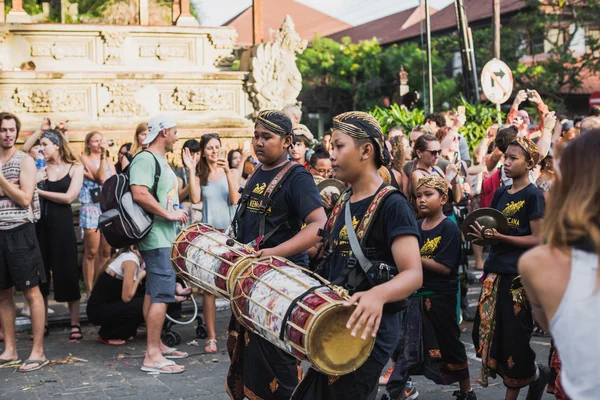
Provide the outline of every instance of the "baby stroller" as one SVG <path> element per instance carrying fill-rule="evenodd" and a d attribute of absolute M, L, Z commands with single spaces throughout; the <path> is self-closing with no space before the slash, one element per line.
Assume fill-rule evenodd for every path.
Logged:
<path fill-rule="evenodd" d="M 166 346 L 171 347 L 181 344 L 181 336 L 172 328 L 176 325 L 186 325 L 196 321 L 196 334 L 198 338 L 205 339 L 208 335 L 208 333 L 204 322 L 198 311 L 198 305 L 193 295 L 189 295 L 189 300 L 193 303 L 194 309 L 193 317 L 186 321 L 182 321 L 182 303 L 172 303 L 168 305 L 165 323 L 164 323 L 161 335 L 161 340 Z M 181 283 L 184 288 L 188 287 L 186 282 L 178 277 L 177 282 Z"/>

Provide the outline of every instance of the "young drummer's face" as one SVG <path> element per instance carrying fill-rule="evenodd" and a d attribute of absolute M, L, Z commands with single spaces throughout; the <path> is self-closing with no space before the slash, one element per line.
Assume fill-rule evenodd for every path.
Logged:
<path fill-rule="evenodd" d="M 512 178 L 518 178 L 528 173 L 529 169 L 533 168 L 532 162 L 528 161 L 526 157 L 523 149 L 516 145 L 510 145 L 507 150 L 505 154 L 504 166 L 504 170 L 507 177 Z"/>
<path fill-rule="evenodd" d="M 416 192 L 417 203 L 420 215 L 427 217 L 429 216 L 433 216 L 437 213 L 441 212 L 443 206 L 447 200 L 447 196 L 441 194 L 438 190 L 428 187 L 423 186 L 419 188 Z"/>
<path fill-rule="evenodd" d="M 286 153 L 291 141 L 291 136 L 283 137 L 272 132 L 260 125 L 256 125 L 254 133 L 253 145 L 255 154 L 258 160 L 263 164 L 269 165 L 278 161 Z"/>
<path fill-rule="evenodd" d="M 363 168 L 363 163 L 361 163 L 361 154 L 360 147 L 356 145 L 352 137 L 340 131 L 335 130 L 332 135 L 332 149 L 330 156 L 335 178 L 344 182 L 353 182 L 355 176 L 360 173 L 361 168 Z"/>

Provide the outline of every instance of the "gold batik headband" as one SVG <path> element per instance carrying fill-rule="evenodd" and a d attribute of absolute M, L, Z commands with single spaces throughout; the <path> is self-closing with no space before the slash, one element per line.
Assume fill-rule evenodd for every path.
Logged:
<path fill-rule="evenodd" d="M 272 132 L 282 136 L 292 135 L 292 123 L 290 119 L 286 114 L 281 111 L 277 110 L 264 110 L 259 113 L 256 120 L 256 124 L 262 126 L 266 129 Z"/>
<path fill-rule="evenodd" d="M 426 187 L 438 190 L 441 193 L 447 195 L 448 193 L 448 185 L 447 180 L 438 176 L 427 176 L 422 178 L 418 182 L 416 189 L 417 190 L 422 187 Z"/>
<path fill-rule="evenodd" d="M 539 160 L 539 151 L 535 143 L 529 139 L 525 138 L 521 138 L 517 137 L 511 144 L 515 144 L 522 148 L 530 157 L 536 165 Z"/>
<path fill-rule="evenodd" d="M 357 139 L 369 139 L 373 141 L 378 148 L 379 156 L 382 165 L 386 165 L 389 161 L 389 154 L 385 145 L 384 140 L 383 133 L 379 124 L 375 118 L 369 114 L 363 112 L 351 111 L 336 116 L 333 120 L 333 129 L 341 131 Z"/>

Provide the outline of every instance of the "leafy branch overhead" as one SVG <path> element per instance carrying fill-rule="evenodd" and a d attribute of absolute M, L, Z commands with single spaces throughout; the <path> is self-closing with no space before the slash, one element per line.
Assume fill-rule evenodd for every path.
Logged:
<path fill-rule="evenodd" d="M 549 104 L 551 108 L 561 112 L 566 112 L 565 96 L 581 89 L 586 78 L 600 72 L 600 1 L 584 2 L 573 0 L 527 0 L 529 7 L 503 22 L 501 34 L 501 57 L 513 70 L 515 81 L 515 93 L 520 89 L 535 88 Z M 350 108 L 359 109 L 372 109 L 376 106 L 383 106 L 393 95 L 398 85 L 398 71 L 402 65 L 409 75 L 409 89 L 418 91 L 423 99 L 425 54 L 419 43 L 411 42 L 382 48 L 375 39 L 353 43 L 346 37 L 339 42 L 326 38 L 317 37 L 306 51 L 298 57 L 298 66 L 303 75 L 305 95 L 313 102 L 326 106 L 327 102 L 335 98 L 336 104 L 330 104 L 331 112 L 345 111 Z M 433 38 L 432 54 L 434 105 L 436 110 L 458 105 L 462 86 L 461 71 L 452 68 L 452 61 L 460 50 L 457 34 L 450 34 Z M 486 62 L 492 58 L 492 33 L 490 26 L 473 30 L 473 36 L 478 76 Z M 422 106 L 421 100 L 416 106 Z"/>

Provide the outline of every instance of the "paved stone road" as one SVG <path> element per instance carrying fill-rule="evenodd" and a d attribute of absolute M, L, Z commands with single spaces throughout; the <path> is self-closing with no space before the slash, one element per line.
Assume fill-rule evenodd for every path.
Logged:
<path fill-rule="evenodd" d="M 11 369 L 0 369 L 0 398 L 11 400 L 32 399 L 84 399 L 88 400 L 125 398 L 133 400 L 176 399 L 192 398 L 202 400 L 216 400 L 227 399 L 223 385 L 228 366 L 228 357 L 225 351 L 225 333 L 229 317 L 229 311 L 219 311 L 217 329 L 220 334 L 219 345 L 223 351 L 215 355 L 203 354 L 204 341 L 195 337 L 194 325 L 175 327 L 183 339 L 179 348 L 190 353 L 191 357 L 180 362 L 186 366 L 186 372 L 179 375 L 150 375 L 140 371 L 145 344 L 142 330 L 142 339 L 134 341 L 123 347 L 109 347 L 96 341 L 96 329 L 91 326 L 84 326 L 84 339 L 78 343 L 68 343 L 67 329 L 54 328 L 46 342 L 46 354 L 49 359 L 56 360 L 72 355 L 89 361 L 50 365 L 39 371 L 24 374 Z M 421 400 L 451 399 L 456 386 L 440 387 L 420 377 L 415 377 Z M 474 387 L 479 399 L 504 399 L 504 389 L 500 380 L 490 381 L 490 388 Z M 470 324 L 463 324 L 467 329 L 462 338 L 469 352 L 471 376 L 479 376 L 479 361 L 475 358 L 470 336 Z M 540 362 L 546 362 L 549 349 L 549 339 L 533 338 L 533 346 Z M 18 335 L 18 349 L 20 357 L 26 357 L 31 347 L 28 334 L 24 332 Z M 470 302 L 476 302 L 478 288 L 472 288 L 469 293 Z M 202 347 L 189 346 L 185 344 L 195 339 Z M 554 397 L 545 393 L 544 400 L 549 400 Z M 525 398 L 526 392 L 520 397 Z M 379 398 L 383 392 L 381 388 Z"/>

